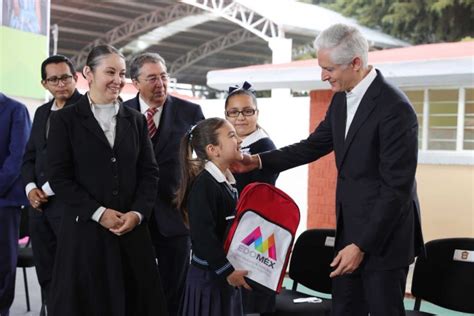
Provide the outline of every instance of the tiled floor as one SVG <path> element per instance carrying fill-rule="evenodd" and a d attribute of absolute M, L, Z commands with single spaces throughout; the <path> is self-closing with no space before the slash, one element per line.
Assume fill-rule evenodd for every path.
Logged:
<path fill-rule="evenodd" d="M 31 311 L 27 312 L 26 302 L 25 295 L 25 290 L 23 278 L 23 274 L 22 269 L 17 269 L 16 282 L 15 294 L 15 298 L 12 306 L 10 310 L 10 316 L 22 316 L 39 315 L 40 310 L 41 306 L 41 299 L 40 288 L 37 280 L 36 273 L 34 268 L 27 268 L 26 270 L 28 282 L 30 301 Z"/>
<path fill-rule="evenodd" d="M 473 314 L 463 313 L 453 311 L 445 309 L 427 302 L 422 301 L 421 306 L 421 311 L 427 312 L 442 316 L 473 316 Z M 313 291 L 302 286 L 298 286 L 298 291 L 304 293 L 321 297 L 326 298 L 330 298 L 330 295 L 321 294 Z M 413 310 L 414 304 L 414 299 L 407 298 L 404 302 L 406 310 Z M 291 288 L 292 282 L 291 280 L 285 280 L 284 285 Z"/>

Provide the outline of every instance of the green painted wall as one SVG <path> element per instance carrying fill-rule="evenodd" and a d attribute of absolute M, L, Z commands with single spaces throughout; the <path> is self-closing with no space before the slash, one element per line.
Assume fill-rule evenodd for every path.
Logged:
<path fill-rule="evenodd" d="M 8 27 L 0 26 L 0 91 L 8 95 L 13 96 L 36 98 L 40 99 L 44 97 L 44 90 L 40 83 L 41 79 L 40 72 L 40 67 L 43 60 L 48 56 L 47 49 L 47 36 L 21 31 Z"/>

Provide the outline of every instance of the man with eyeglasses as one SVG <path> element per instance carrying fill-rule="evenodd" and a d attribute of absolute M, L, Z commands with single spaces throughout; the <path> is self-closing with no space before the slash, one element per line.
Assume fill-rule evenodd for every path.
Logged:
<path fill-rule="evenodd" d="M 146 52 L 133 57 L 130 64 L 130 76 L 134 85 L 140 91 L 135 98 L 128 100 L 123 104 L 139 111 L 144 114 L 147 120 L 149 132 L 159 169 L 159 185 L 153 214 L 149 220 L 149 226 L 156 253 L 159 268 L 166 297 L 169 315 L 177 315 L 189 263 L 190 243 L 188 230 L 184 224 L 179 212 L 175 207 L 173 201 L 180 177 L 179 158 L 179 148 L 180 140 L 191 127 L 205 118 L 199 105 L 172 96 L 168 94 L 169 77 L 164 59 L 158 54 Z"/>
<path fill-rule="evenodd" d="M 60 55 L 53 55 L 44 60 L 41 66 L 42 86 L 52 94 L 53 99 L 39 107 L 36 111 L 30 136 L 23 159 L 22 174 L 23 180 L 26 186 L 26 193 L 31 206 L 29 214 L 29 226 L 38 280 L 42 290 L 43 300 L 41 315 L 46 315 L 45 308 L 48 291 L 51 280 L 61 216 L 64 209 L 54 197 L 54 193 L 49 185 L 46 168 L 47 164 L 47 140 L 49 132 L 50 117 L 57 111 L 78 101 L 82 95 L 76 89 L 77 76 L 73 64 L 67 57 Z"/>

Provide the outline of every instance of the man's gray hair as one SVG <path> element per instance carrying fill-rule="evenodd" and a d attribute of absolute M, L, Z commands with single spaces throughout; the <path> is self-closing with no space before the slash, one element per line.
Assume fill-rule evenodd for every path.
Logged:
<path fill-rule="evenodd" d="M 330 49 L 330 56 L 333 63 L 341 65 L 350 63 L 355 57 L 359 57 L 362 62 L 362 68 L 367 68 L 368 64 L 368 42 L 357 28 L 343 24 L 335 24 L 320 33 L 315 39 L 314 44 L 316 51 L 323 49 Z"/>
<path fill-rule="evenodd" d="M 164 66 L 166 71 L 166 64 L 164 58 L 162 57 L 157 53 L 148 52 L 144 52 L 137 55 L 132 58 L 130 62 L 130 78 L 135 79 L 139 76 L 141 68 L 142 68 L 144 64 L 149 63 L 153 63 L 157 64 L 160 63 Z"/>

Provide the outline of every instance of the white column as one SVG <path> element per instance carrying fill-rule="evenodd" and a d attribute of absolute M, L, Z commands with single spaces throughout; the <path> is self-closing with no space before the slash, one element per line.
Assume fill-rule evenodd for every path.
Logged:
<path fill-rule="evenodd" d="M 457 124 L 456 145 L 456 151 L 460 151 L 463 150 L 464 136 L 465 114 L 465 88 L 459 88 L 458 103 Z"/>
<path fill-rule="evenodd" d="M 430 118 L 429 115 L 430 111 L 429 107 L 429 91 L 428 89 L 424 89 L 423 108 L 423 112 L 422 133 L 422 145 L 421 149 L 425 152 L 428 148 L 428 144 L 429 122 Z"/>
<path fill-rule="evenodd" d="M 288 63 L 292 61 L 292 40 L 287 38 L 279 37 L 274 37 L 276 38 L 271 38 L 269 42 L 269 46 L 272 51 L 272 64 L 281 63 Z M 291 94 L 291 90 L 287 88 L 281 88 L 279 89 L 272 89 L 272 98 L 288 98 Z"/>

